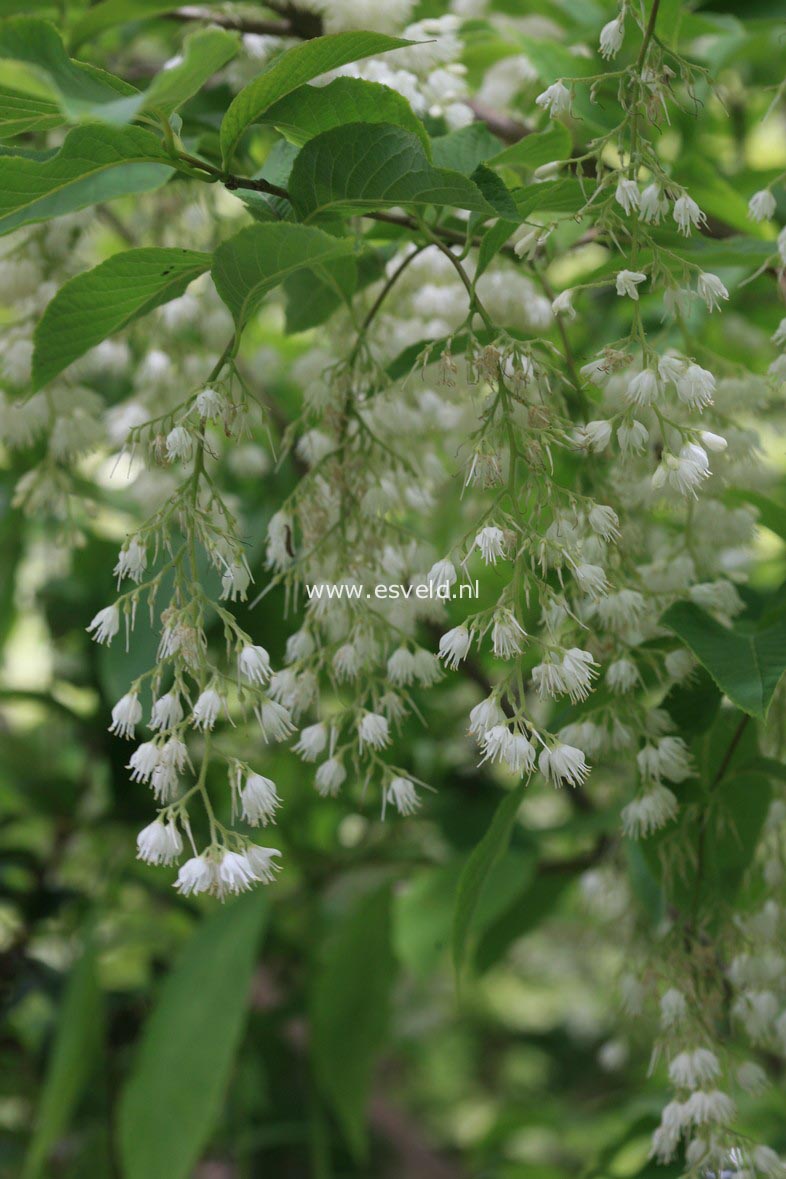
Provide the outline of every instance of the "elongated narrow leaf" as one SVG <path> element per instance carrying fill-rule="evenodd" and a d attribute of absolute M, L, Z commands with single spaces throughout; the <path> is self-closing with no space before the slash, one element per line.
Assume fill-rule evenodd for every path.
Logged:
<path fill-rule="evenodd" d="M 739 625 L 733 630 L 722 625 L 692 602 L 678 602 L 669 608 L 661 618 L 661 624 L 674 632 L 694 654 L 726 695 L 745 713 L 765 718 L 775 690 L 786 667 L 786 616 L 782 616 L 771 624 L 757 629 L 744 629 Z"/>
<path fill-rule="evenodd" d="M 367 1149 L 364 1112 L 376 1057 L 385 1040 L 388 1025 L 390 996 L 395 976 L 395 967 L 391 944 L 391 905 L 388 887 L 364 897 L 340 924 L 315 975 L 312 1005 L 312 1050 L 318 1083 L 334 1110 L 354 1154 L 363 1158 Z"/>
<path fill-rule="evenodd" d="M 221 125 L 220 142 L 225 165 L 229 164 L 241 136 L 250 125 L 259 120 L 272 105 L 302 85 L 330 71 L 372 55 L 377 55 L 412 43 L 408 41 L 370 32 L 352 31 L 315 38 L 295 46 L 284 53 L 237 95 L 228 108 Z"/>
<path fill-rule="evenodd" d="M 144 192 L 160 187 L 172 174 L 172 165 L 156 136 L 140 128 L 113 128 L 91 125 L 72 129 L 56 156 L 41 162 L 18 156 L 0 157 L 0 234 L 4 234 L 25 224 L 45 220 L 120 196 Z"/>
<path fill-rule="evenodd" d="M 332 210 L 364 212 L 394 206 L 449 206 L 493 215 L 494 211 L 474 183 L 457 172 L 432 167 L 417 137 L 397 127 L 388 125 L 350 124 L 332 130 L 314 138 L 303 148 L 295 162 L 290 178 L 290 198 L 296 211 L 304 221 Z"/>
<path fill-rule="evenodd" d="M 357 78 L 339 77 L 325 86 L 305 85 L 294 91 L 268 109 L 261 120 L 279 128 L 291 142 L 301 146 L 317 135 L 338 126 L 350 123 L 382 123 L 397 125 L 418 136 L 428 154 L 431 150 L 431 142 L 423 124 L 404 97 L 387 86 Z"/>
<path fill-rule="evenodd" d="M 525 792 L 527 780 L 523 780 L 503 798 L 487 831 L 470 855 L 459 879 L 453 920 L 452 941 L 453 961 L 457 982 L 460 978 L 466 958 L 468 940 L 473 918 L 483 889 L 493 869 L 508 848 L 515 820 Z"/>
<path fill-rule="evenodd" d="M 252 225 L 227 241 L 215 252 L 212 274 L 218 292 L 232 314 L 238 329 L 242 327 L 257 308 L 266 294 L 293 272 L 303 267 L 319 268 L 320 263 L 351 254 L 354 246 L 348 239 L 336 238 L 316 228 L 286 223 Z M 330 281 L 329 275 L 324 274 L 325 281 Z"/>
<path fill-rule="evenodd" d="M 32 68 L 36 76 L 43 77 L 51 88 L 52 95 L 68 119 L 76 119 L 95 114 L 96 110 L 113 104 L 127 96 L 136 94 L 135 88 L 122 80 L 93 66 L 74 61 L 67 55 L 60 37 L 54 26 L 39 18 L 18 16 L 0 22 L 0 57 L 23 63 Z"/>
<path fill-rule="evenodd" d="M 146 1023 L 130 1078 L 121 1096 L 119 1112 L 119 1144 L 124 1179 L 188 1179 L 215 1125 L 245 1020 L 246 1003 L 268 902 L 256 891 L 215 912 L 198 928 L 161 988 L 157 1003 Z"/>
<path fill-rule="evenodd" d="M 114 256 L 93 269 L 70 280 L 59 290 L 47 307 L 35 330 L 33 365 L 33 388 L 39 389 L 85 352 L 134 320 L 166 302 L 181 295 L 191 281 L 210 267 L 212 255 L 180 249 L 143 248 L 130 250 Z"/>
<path fill-rule="evenodd" d="M 57 104 L 49 100 L 36 97 L 4 87 L 0 87 L 0 137 L 5 139 L 24 134 L 46 131 L 62 125 L 65 120 Z"/>
<path fill-rule="evenodd" d="M 99 1053 L 103 1031 L 103 999 L 97 976 L 95 954 L 92 944 L 88 945 L 70 973 L 57 1022 L 57 1027 L 35 1121 L 33 1133 L 23 1171 L 23 1179 L 36 1179 L 44 1173 L 48 1155 L 68 1125 L 75 1107 L 84 1090 Z"/>
<path fill-rule="evenodd" d="M 571 139 L 566 127 L 554 122 L 547 130 L 525 136 L 522 140 L 508 147 L 487 161 L 490 166 L 510 166 L 534 169 L 549 163 L 566 159 L 570 155 Z"/>

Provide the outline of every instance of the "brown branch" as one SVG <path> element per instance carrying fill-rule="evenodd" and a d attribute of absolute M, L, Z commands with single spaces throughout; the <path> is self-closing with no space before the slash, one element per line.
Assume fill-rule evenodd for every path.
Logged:
<path fill-rule="evenodd" d="M 165 19 L 182 22 L 207 22 L 225 29 L 246 33 L 286 37 L 297 36 L 290 21 L 277 21 L 233 16 L 226 14 L 212 12 L 209 8 L 193 7 L 188 6 L 177 9 L 164 15 Z"/>
<path fill-rule="evenodd" d="M 486 124 L 490 131 L 505 143 L 510 144 L 516 143 L 532 133 L 532 129 L 514 118 L 497 113 L 474 100 L 468 102 L 477 120 Z"/>

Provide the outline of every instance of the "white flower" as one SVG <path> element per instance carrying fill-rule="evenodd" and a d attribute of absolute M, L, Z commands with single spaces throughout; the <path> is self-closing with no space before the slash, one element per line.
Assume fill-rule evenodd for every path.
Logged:
<path fill-rule="evenodd" d="M 460 625 L 443 634 L 439 641 L 439 657 L 444 660 L 446 667 L 452 670 L 456 670 L 461 662 L 466 656 L 471 646 L 472 634 L 465 626 Z"/>
<path fill-rule="evenodd" d="M 692 775 L 692 768 L 689 750 L 683 740 L 677 737 L 666 736 L 659 739 L 655 745 L 647 744 L 637 754 L 637 764 L 642 777 L 646 780 L 658 782 L 663 778 L 674 783 L 680 783 Z"/>
<path fill-rule="evenodd" d="M 503 610 L 495 615 L 492 630 L 492 645 L 495 656 L 508 660 L 521 651 L 521 639 L 526 637 L 526 632 L 510 610 Z"/>
<path fill-rule="evenodd" d="M 303 760 L 309 762 L 315 761 L 325 748 L 327 743 L 327 729 L 323 723 L 317 723 L 302 729 L 298 742 L 293 746 L 294 752 L 298 753 Z"/>
<path fill-rule="evenodd" d="M 678 813 L 678 803 L 676 797 L 666 786 L 654 785 L 651 789 L 627 805 L 621 812 L 622 832 L 629 838 L 637 839 L 648 835 L 664 826 Z"/>
<path fill-rule="evenodd" d="M 160 865 L 171 864 L 182 852 L 182 840 L 175 824 L 171 822 L 165 823 L 161 820 L 156 820 L 140 832 L 137 837 L 137 858 L 151 864 Z"/>
<path fill-rule="evenodd" d="M 145 546 L 133 537 L 121 550 L 113 572 L 118 579 L 118 584 L 124 577 L 128 577 L 136 584 L 140 584 L 147 565 L 147 556 Z"/>
<path fill-rule="evenodd" d="M 204 420 L 213 420 L 219 417 L 225 407 L 224 399 L 219 392 L 207 386 L 197 394 L 195 401 L 197 411 Z"/>
<path fill-rule="evenodd" d="M 604 570 L 598 565 L 587 563 L 580 563 L 574 567 L 573 574 L 581 590 L 592 596 L 602 595 L 608 590 L 608 584 Z"/>
<path fill-rule="evenodd" d="M 700 437 L 701 441 L 706 449 L 716 453 L 720 453 L 726 450 L 728 446 L 728 442 L 724 437 L 709 431 L 700 431 Z"/>
<path fill-rule="evenodd" d="M 681 1052 L 670 1062 L 668 1072 L 670 1081 L 676 1088 L 697 1089 L 714 1080 L 720 1075 L 721 1069 L 716 1055 L 707 1048 L 699 1048 L 691 1052 Z"/>
<path fill-rule="evenodd" d="M 646 407 L 652 404 L 658 397 L 660 393 L 660 386 L 657 374 L 652 369 L 644 369 L 629 381 L 625 394 L 627 400 L 632 404 L 642 407 Z"/>
<path fill-rule="evenodd" d="M 131 780 L 137 782 L 147 782 L 159 763 L 159 750 L 156 744 L 152 742 L 145 742 L 138 746 L 132 755 L 126 768 L 132 770 Z"/>
<path fill-rule="evenodd" d="M 658 224 L 662 216 L 668 211 L 669 205 L 668 199 L 656 183 L 652 183 L 645 188 L 641 194 L 640 203 L 640 213 L 642 220 L 648 223 Z"/>
<path fill-rule="evenodd" d="M 639 272 L 625 269 L 618 272 L 616 278 L 616 291 L 619 296 L 626 296 L 636 301 L 639 299 L 638 289 L 638 285 L 646 281 L 646 274 Z"/>
<path fill-rule="evenodd" d="M 605 677 L 611 691 L 620 694 L 628 692 L 638 684 L 639 680 L 638 670 L 633 662 L 624 657 L 613 662 L 608 666 Z"/>
<path fill-rule="evenodd" d="M 695 201 L 686 194 L 682 194 L 675 202 L 673 210 L 673 216 L 679 232 L 685 236 L 689 236 L 693 228 L 706 223 L 706 216 Z"/>
<path fill-rule="evenodd" d="M 720 307 L 720 302 L 729 299 L 729 292 L 725 285 L 717 275 L 707 272 L 700 274 L 697 284 L 697 290 L 699 295 L 705 302 L 710 313 Z"/>
<path fill-rule="evenodd" d="M 257 881 L 257 877 L 246 855 L 241 853 L 225 851 L 218 866 L 216 888 L 217 895 L 223 898 L 226 893 L 238 893 L 249 890 Z"/>
<path fill-rule="evenodd" d="M 496 564 L 497 558 L 505 556 L 504 537 L 502 530 L 494 526 L 485 526 L 477 535 L 475 539 L 475 545 L 480 549 L 482 558 L 486 564 Z"/>
<path fill-rule="evenodd" d="M 444 559 L 437 562 L 432 566 L 427 575 L 427 582 L 436 590 L 450 587 L 457 581 L 457 574 L 453 564 L 449 559 Z"/>
<path fill-rule="evenodd" d="M 557 81 L 536 97 L 535 101 L 538 106 L 547 111 L 551 117 L 556 117 L 569 111 L 571 98 L 570 91 L 561 81 Z"/>
<path fill-rule="evenodd" d="M 199 695 L 192 712 L 192 722 L 194 726 L 205 731 L 213 729 L 221 709 L 225 706 L 225 702 L 216 690 L 209 687 Z"/>
<path fill-rule="evenodd" d="M 117 605 L 113 604 L 99 611 L 86 629 L 97 643 L 109 645 L 114 637 L 118 633 L 120 622 L 119 611 Z"/>
<path fill-rule="evenodd" d="M 541 699 L 556 698 L 567 690 L 562 669 L 560 665 L 547 660 L 533 667 L 531 674 L 533 684 Z"/>
<path fill-rule="evenodd" d="M 712 403 L 715 391 L 715 379 L 712 373 L 696 364 L 690 364 L 677 379 L 676 384 L 677 395 L 681 401 L 694 408 L 702 408 L 706 405 Z"/>
<path fill-rule="evenodd" d="M 128 693 L 119 700 L 112 710 L 112 723 L 109 727 L 109 732 L 114 733 L 118 736 L 130 739 L 135 736 L 135 727 L 142 719 L 142 708 L 136 693 Z"/>
<path fill-rule="evenodd" d="M 667 1163 L 672 1160 L 678 1147 L 682 1131 L 688 1123 L 685 1106 L 682 1102 L 672 1101 L 662 1111 L 660 1124 L 653 1134 L 650 1157 L 655 1157 L 660 1163 Z"/>
<path fill-rule="evenodd" d="M 239 560 L 228 564 L 222 576 L 222 584 L 221 599 L 228 599 L 234 602 L 239 600 L 244 602 L 247 598 L 247 590 L 252 580 L 250 572 L 244 560 Z"/>
<path fill-rule="evenodd" d="M 599 41 L 599 50 L 601 55 L 606 61 L 615 57 L 622 45 L 624 37 L 624 11 L 615 19 L 605 24 L 601 31 Z"/>
<path fill-rule="evenodd" d="M 356 648 L 350 643 L 345 643 L 334 654 L 332 664 L 335 675 L 339 681 L 352 679 L 356 677 L 360 669 L 360 657 Z"/>
<path fill-rule="evenodd" d="M 566 690 L 574 704 L 587 699 L 591 691 L 592 680 L 597 676 L 597 664 L 590 652 L 577 648 L 571 648 L 565 652 L 562 661 L 562 675 Z"/>
<path fill-rule="evenodd" d="M 758 1172 L 773 1179 L 782 1179 L 786 1174 L 786 1165 L 779 1155 L 769 1147 L 764 1145 L 759 1145 L 754 1148 L 753 1157 L 754 1166 Z"/>
<path fill-rule="evenodd" d="M 675 988 L 669 988 L 662 996 L 660 1001 L 661 1025 L 665 1030 L 671 1030 L 680 1024 L 687 1014 L 687 1004 L 683 993 Z"/>
<path fill-rule="evenodd" d="M 240 652 L 238 656 L 238 670 L 240 675 L 244 677 L 250 682 L 262 686 L 269 680 L 271 672 L 270 658 L 266 649 L 258 645 L 247 645 Z"/>
<path fill-rule="evenodd" d="M 193 439 L 188 430 L 182 426 L 175 426 L 168 434 L 166 438 L 166 456 L 171 463 L 180 460 L 188 461 L 193 452 Z"/>
<path fill-rule="evenodd" d="M 505 720 L 504 713 L 495 697 L 491 696 L 484 699 L 471 710 L 469 717 L 469 722 L 468 732 L 472 735 L 481 736 L 496 725 L 501 723 Z"/>
<path fill-rule="evenodd" d="M 184 713 L 178 692 L 170 691 L 154 702 L 149 726 L 150 730 L 167 730 L 173 728 L 182 721 Z"/>
<path fill-rule="evenodd" d="M 658 364 L 658 374 L 661 380 L 665 383 L 676 383 L 685 370 L 686 363 L 681 357 L 670 354 L 666 354 L 659 359 Z"/>
<path fill-rule="evenodd" d="M 718 1090 L 706 1092 L 700 1090 L 691 1094 L 684 1106 L 686 1120 L 693 1124 L 698 1125 L 715 1123 L 722 1124 L 727 1124 L 733 1121 L 736 1116 L 736 1106 L 730 1097 Z"/>
<path fill-rule="evenodd" d="M 780 320 L 780 322 L 778 327 L 771 337 L 771 341 L 778 347 L 782 347 L 786 346 L 786 317 Z"/>
<path fill-rule="evenodd" d="M 432 686 L 442 678 L 442 671 L 439 665 L 438 658 L 431 652 L 419 647 L 414 654 L 414 669 L 415 677 L 420 685 L 425 687 Z"/>
<path fill-rule="evenodd" d="M 273 862 L 275 857 L 280 857 L 281 853 L 278 849 L 263 847 L 250 843 L 245 850 L 246 859 L 257 880 L 263 883 L 273 883 L 275 871 L 281 871 L 281 866 Z"/>
<path fill-rule="evenodd" d="M 690 676 L 696 665 L 695 659 L 691 652 L 683 648 L 677 648 L 666 655 L 664 659 L 665 670 L 670 677 L 680 682 Z"/>
<path fill-rule="evenodd" d="M 786 266 L 786 226 L 778 233 L 777 243 L 779 255 L 783 265 Z"/>
<path fill-rule="evenodd" d="M 678 457 L 664 452 L 661 462 L 652 477 L 652 486 L 657 489 L 667 484 L 682 495 L 692 493 L 695 497 L 695 488 L 711 474 L 706 452 L 696 444 L 690 443 L 683 446 Z"/>
<path fill-rule="evenodd" d="M 519 776 L 532 774 L 536 758 L 536 751 L 532 744 L 524 734 L 518 733 L 511 733 L 503 755 L 504 760 L 510 771 Z"/>
<path fill-rule="evenodd" d="M 385 798 L 386 802 L 393 804 L 401 815 L 409 816 L 415 813 L 421 804 L 414 785 L 410 780 L 404 777 L 398 776 L 392 779 L 386 792 Z"/>
<path fill-rule="evenodd" d="M 281 804 L 275 784 L 272 780 L 257 773 L 249 773 L 246 779 L 245 785 L 240 792 L 241 808 L 241 817 L 251 825 L 256 826 L 260 823 L 265 826 L 270 822 L 274 822 L 275 812 Z"/>
<path fill-rule="evenodd" d="M 266 700 L 254 710 L 261 728 L 265 741 L 282 741 L 295 732 L 290 713 L 286 707 L 274 700 Z"/>
<path fill-rule="evenodd" d="M 389 727 L 387 719 L 379 714 L 365 711 L 358 726 L 358 742 L 361 753 L 367 747 L 378 750 L 383 748 L 390 743 Z"/>
<path fill-rule="evenodd" d="M 513 236 L 513 251 L 519 259 L 532 259 L 541 245 L 545 242 L 549 234 L 541 228 L 532 228 L 524 225 Z"/>
<path fill-rule="evenodd" d="M 576 313 L 572 303 L 573 291 L 569 289 L 562 292 L 556 296 L 552 302 L 551 307 L 552 313 L 556 316 L 563 315 L 570 319 L 575 319 Z"/>
<path fill-rule="evenodd" d="M 390 657 L 387 662 L 387 677 L 394 686 L 406 686 L 412 683 L 415 671 L 415 655 L 406 647 L 399 647 Z"/>
<path fill-rule="evenodd" d="M 623 454 L 639 452 L 645 448 L 649 439 L 649 433 L 646 427 L 635 419 L 630 422 L 621 424 L 617 430 L 617 439 Z"/>
<path fill-rule="evenodd" d="M 621 178 L 618 182 L 615 193 L 615 198 L 617 202 L 628 215 L 639 208 L 640 202 L 640 194 L 637 182 L 631 179 Z"/>
<path fill-rule="evenodd" d="M 604 356 L 602 356 L 582 366 L 580 370 L 580 375 L 586 380 L 602 388 L 606 385 L 612 376 L 612 372 L 609 360 Z"/>
<path fill-rule="evenodd" d="M 593 531 L 607 541 L 613 541 L 618 539 L 620 535 L 619 528 L 619 519 L 615 511 L 610 506 L 595 504 L 588 514 L 588 521 Z"/>
<path fill-rule="evenodd" d="M 611 424 L 607 421 L 598 419 L 591 421 L 580 427 L 575 433 L 576 444 L 585 449 L 596 452 L 603 451 L 610 441 L 612 429 Z"/>
<path fill-rule="evenodd" d="M 565 744 L 557 744 L 550 748 L 544 748 L 541 752 L 538 762 L 539 771 L 555 785 L 560 787 L 566 783 L 574 787 L 583 785 L 589 774 L 589 768 L 586 763 L 583 751 L 575 747 Z"/>
<path fill-rule="evenodd" d="M 342 763 L 339 759 L 332 757 L 323 762 L 317 770 L 315 777 L 315 786 L 321 797 L 335 797 L 346 779 L 346 771 Z"/>
<path fill-rule="evenodd" d="M 203 856 L 197 856 L 187 860 L 180 868 L 174 886 L 182 895 L 189 896 L 209 891 L 214 887 L 217 877 L 216 867 Z"/>
<path fill-rule="evenodd" d="M 776 202 L 774 197 L 770 191 L 766 189 L 757 191 L 750 199 L 748 205 L 748 215 L 750 219 L 756 222 L 772 219 L 776 210 Z"/>

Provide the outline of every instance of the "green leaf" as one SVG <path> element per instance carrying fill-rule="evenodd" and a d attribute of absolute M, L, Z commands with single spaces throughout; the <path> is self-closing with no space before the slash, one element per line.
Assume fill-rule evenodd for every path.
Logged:
<path fill-rule="evenodd" d="M 306 144 L 295 161 L 290 178 L 290 198 L 297 213 L 305 221 L 332 209 L 342 209 L 346 212 L 361 212 L 393 206 L 451 206 L 492 215 L 494 211 L 475 184 L 457 172 L 435 168 L 428 159 L 418 138 L 398 127 L 386 125 L 349 124 L 319 135 Z"/>
<path fill-rule="evenodd" d="M 33 364 L 33 389 L 39 389 L 85 352 L 144 314 L 182 294 L 191 281 L 210 267 L 212 255 L 173 248 L 139 248 L 117 254 L 86 273 L 80 274 L 64 284 L 49 303 L 35 330 Z"/>
<path fill-rule="evenodd" d="M 421 120 L 416 116 L 406 99 L 388 86 L 352 77 L 339 77 L 325 86 L 304 85 L 275 104 L 261 117 L 261 121 L 274 125 L 293 143 L 302 146 L 315 136 L 340 125 L 362 122 L 368 124 L 383 123 L 400 126 L 420 138 L 428 155 L 431 150 L 431 142 Z"/>
<path fill-rule="evenodd" d="M 684 186 L 706 215 L 734 228 L 749 237 L 766 238 L 772 236 L 772 231 L 768 226 L 751 222 L 745 196 L 717 171 L 715 166 L 692 152 L 682 161 L 676 177 Z"/>
<path fill-rule="evenodd" d="M 213 912 L 197 929 L 161 987 L 155 1007 L 146 1022 L 134 1064 L 119 1104 L 119 1143 L 124 1179 L 188 1179 L 203 1150 L 218 1116 L 245 1019 L 247 998 L 256 960 L 258 943 L 267 911 L 266 899 L 257 891 Z"/>
<path fill-rule="evenodd" d="M 218 292 L 232 314 L 238 329 L 243 327 L 267 293 L 292 273 L 304 266 L 319 271 L 323 263 L 352 253 L 354 246 L 349 239 L 334 237 L 316 228 L 286 223 L 256 224 L 242 231 L 219 247 L 214 256 L 212 275 Z M 325 269 L 320 272 L 327 283 L 331 280 Z"/>
<path fill-rule="evenodd" d="M 119 100 L 137 93 L 134 87 L 120 79 L 95 67 L 71 60 L 66 53 L 61 39 L 54 26 L 38 18 L 22 16 L 0 21 L 0 58 L 10 59 L 29 66 L 36 77 L 43 79 L 51 89 L 52 95 L 67 118 L 73 120 L 95 115 L 97 109 L 111 106 Z"/>
<path fill-rule="evenodd" d="M 666 696 L 661 705 L 669 714 L 679 729 L 681 735 L 689 739 L 706 731 L 714 722 L 720 707 L 721 695 L 713 679 L 704 668 L 700 667 L 686 680 L 673 686 Z"/>
<path fill-rule="evenodd" d="M 71 971 L 58 1017 L 57 1028 L 44 1081 L 32 1136 L 22 1174 L 22 1179 L 37 1179 L 43 1172 L 49 1153 L 66 1128 L 87 1082 L 100 1051 L 103 1035 L 103 998 L 97 975 L 95 949 L 89 940 L 82 954 Z"/>
<path fill-rule="evenodd" d="M 298 270 L 285 280 L 284 287 L 287 299 L 286 312 L 286 332 L 295 333 L 310 329 L 326 321 L 343 302 L 348 302 L 355 293 L 383 276 L 386 256 L 378 251 L 369 251 L 358 258 L 340 257 L 319 268 L 329 275 L 331 282 L 321 278 L 315 271 Z"/>
<path fill-rule="evenodd" d="M 568 158 L 571 150 L 571 137 L 566 128 L 558 123 L 553 123 L 547 130 L 528 135 L 518 142 L 508 147 L 487 161 L 489 165 L 494 167 L 503 166 L 522 167 L 533 170 L 546 164 Z"/>
<path fill-rule="evenodd" d="M 57 155 L 42 162 L 18 156 L 0 157 L 0 234 L 4 234 L 25 224 L 49 219 L 118 197 L 152 190 L 161 186 L 172 174 L 172 164 L 156 136 L 140 128 L 114 128 L 92 125 L 72 129 Z"/>
<path fill-rule="evenodd" d="M 501 219 L 484 233 L 478 251 L 475 277 L 476 281 L 485 271 L 499 252 L 505 246 L 511 235 L 512 229 L 505 219 Z"/>
<path fill-rule="evenodd" d="M 106 0 L 87 9 L 70 34 L 70 46 L 72 51 L 85 41 L 94 37 L 107 29 L 130 22 L 154 18 L 159 14 L 173 11 L 173 0 Z"/>
<path fill-rule="evenodd" d="M 390 890 L 387 886 L 363 897 L 339 924 L 314 975 L 312 997 L 312 1051 L 317 1082 L 335 1112 L 355 1157 L 363 1159 L 368 1151 L 365 1112 L 375 1060 L 385 1040 L 388 1028 L 390 997 L 395 977 L 395 962 L 391 946 L 391 907 Z"/>
<path fill-rule="evenodd" d="M 207 80 L 238 52 L 240 45 L 239 35 L 219 28 L 206 28 L 195 32 L 185 39 L 181 53 L 182 60 L 172 67 L 160 71 L 143 94 L 139 96 L 139 106 L 125 117 L 130 118 L 143 110 L 156 110 L 168 115 L 176 110 L 201 89 Z"/>
<path fill-rule="evenodd" d="M 467 860 L 458 883 L 452 930 L 452 948 L 454 969 L 457 982 L 460 980 L 467 952 L 468 939 L 476 909 L 483 889 L 493 868 L 507 850 L 518 811 L 524 796 L 528 780 L 523 780 L 503 798 L 496 811 L 488 829 Z"/>
<path fill-rule="evenodd" d="M 516 204 L 511 193 L 498 175 L 484 165 L 479 165 L 472 175 L 472 179 L 485 198 L 499 216 L 518 225 L 521 221 Z M 475 214 L 471 221 L 473 228 L 476 220 L 485 220 L 481 215 Z"/>
<path fill-rule="evenodd" d="M 62 125 L 65 120 L 56 103 L 5 87 L 0 87 L 0 138 L 6 139 L 19 135 L 46 131 Z"/>
<path fill-rule="evenodd" d="M 786 616 L 765 627 L 744 629 L 739 625 L 733 630 L 722 625 L 692 602 L 677 602 L 661 616 L 661 624 L 674 632 L 693 653 L 713 678 L 720 689 L 743 711 L 754 716 L 765 718 L 776 687 L 786 667 Z"/>
<path fill-rule="evenodd" d="M 435 138 L 432 142 L 432 160 L 435 166 L 454 170 L 469 178 L 479 166 L 497 153 L 501 143 L 482 122 L 476 122 L 454 132 Z"/>
<path fill-rule="evenodd" d="M 311 80 L 333 70 L 372 55 L 376 55 L 409 45 L 410 41 L 368 32 L 352 31 L 315 38 L 293 47 L 280 56 L 234 98 L 223 119 L 220 131 L 220 144 L 225 166 L 229 166 L 240 138 L 248 127 L 259 120 L 273 104 Z"/>
<path fill-rule="evenodd" d="M 591 197 L 593 186 L 591 182 L 585 182 L 584 189 L 577 179 L 564 179 L 531 184 L 516 193 L 516 203 L 520 218 L 524 219 L 537 210 L 544 210 L 574 214 L 584 207 Z"/>

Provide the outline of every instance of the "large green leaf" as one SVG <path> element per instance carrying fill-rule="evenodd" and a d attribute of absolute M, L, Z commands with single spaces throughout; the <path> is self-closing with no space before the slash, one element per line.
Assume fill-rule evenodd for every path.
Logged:
<path fill-rule="evenodd" d="M 286 332 L 295 333 L 310 329 L 326 321 L 343 302 L 348 302 L 354 294 L 383 276 L 386 257 L 381 251 L 367 251 L 356 259 L 342 256 L 321 266 L 320 270 L 326 269 L 330 282 L 310 270 L 297 270 L 283 283 L 287 299 L 286 310 Z"/>
<path fill-rule="evenodd" d="M 103 998 L 97 976 L 95 950 L 89 941 L 80 958 L 72 969 L 58 1016 L 56 1033 L 41 1094 L 33 1131 L 23 1170 L 23 1179 L 35 1179 L 43 1173 L 48 1155 L 68 1124 L 75 1107 L 84 1090 L 99 1053 L 103 1034 Z"/>
<path fill-rule="evenodd" d="M 501 800 L 488 829 L 470 855 L 463 869 L 458 883 L 453 921 L 452 938 L 453 961 L 456 978 L 460 979 L 466 957 L 469 936 L 480 897 L 492 871 L 508 848 L 514 825 L 528 782 L 525 778 Z"/>
<path fill-rule="evenodd" d="M 93 66 L 71 60 L 66 53 L 61 39 L 54 26 L 39 18 L 19 16 L 0 22 L 0 57 L 22 63 L 47 84 L 53 97 L 66 117 L 73 120 L 94 115 L 97 109 L 107 107 L 137 93 L 134 87 L 122 80 Z"/>
<path fill-rule="evenodd" d="M 48 305 L 35 330 L 33 365 L 33 388 L 39 389 L 75 360 L 101 341 L 161 304 L 181 295 L 191 281 L 210 267 L 212 255 L 173 248 L 139 248 L 118 254 L 64 284 Z"/>
<path fill-rule="evenodd" d="M 432 159 L 435 166 L 455 170 L 467 177 L 471 176 L 480 165 L 498 153 L 501 143 L 482 122 L 476 122 L 458 130 L 432 140 Z"/>
<path fill-rule="evenodd" d="M 320 270 L 321 263 L 352 254 L 354 246 L 350 239 L 336 238 L 316 228 L 286 223 L 252 225 L 224 243 L 215 253 L 212 274 L 217 290 L 232 314 L 237 327 L 241 329 L 269 291 L 302 266 Z M 330 276 L 323 269 L 322 274 L 325 281 L 330 282 Z"/>
<path fill-rule="evenodd" d="M 312 139 L 298 155 L 290 175 L 290 199 L 300 217 L 305 221 L 331 210 L 366 211 L 394 206 L 451 206 L 492 215 L 494 211 L 473 182 L 457 172 L 432 166 L 418 138 L 398 127 L 386 125 L 350 124 L 331 130 Z"/>
<path fill-rule="evenodd" d="M 369 32 L 352 31 L 315 38 L 295 46 L 284 53 L 238 94 L 230 105 L 221 124 L 220 141 L 224 164 L 228 166 L 244 131 L 263 116 L 272 105 L 306 83 L 332 70 L 369 56 L 383 53 L 408 45 L 409 41 Z"/>
<path fill-rule="evenodd" d="M 143 94 L 128 102 L 124 117 L 130 119 L 143 110 L 157 110 L 167 115 L 173 112 L 201 89 L 205 82 L 239 51 L 240 41 L 238 34 L 217 28 L 200 29 L 185 39 L 181 53 L 181 60 L 171 68 L 160 71 Z"/>
<path fill-rule="evenodd" d="M 738 626 L 733 630 L 722 625 L 692 602 L 678 602 L 669 608 L 661 618 L 661 624 L 672 630 L 693 653 L 711 675 L 720 689 L 744 712 L 762 718 L 766 717 L 775 689 L 786 667 L 786 614 L 770 624 L 758 628 Z"/>
<path fill-rule="evenodd" d="M 256 891 L 215 912 L 194 932 L 183 953 L 163 983 L 155 1007 L 146 1022 L 134 1064 L 119 1104 L 119 1143 L 124 1179 L 187 1179 L 198 1160 L 217 1119 L 245 1019 L 247 998 L 267 907 L 266 898 Z"/>
<path fill-rule="evenodd" d="M 431 149 L 431 142 L 420 119 L 416 116 L 406 99 L 388 86 L 352 77 L 338 77 L 325 86 L 305 85 L 294 91 L 268 109 L 260 120 L 278 127 L 291 142 L 301 146 L 317 135 L 338 126 L 349 123 L 383 123 L 400 126 L 419 137 L 428 154 Z"/>
<path fill-rule="evenodd" d="M 172 174 L 172 164 L 156 136 L 137 127 L 114 128 L 92 125 L 75 128 L 69 133 L 57 155 L 42 162 L 19 156 L 0 157 L 0 234 L 4 234 L 24 224 L 46 220 L 121 196 L 144 192 L 160 187 Z"/>
<path fill-rule="evenodd" d="M 7 139 L 18 135 L 46 131 L 61 125 L 65 121 L 57 103 L 5 87 L 0 87 L 0 138 Z"/>
<path fill-rule="evenodd" d="M 357 1157 L 363 1157 L 367 1149 L 365 1111 L 376 1057 L 385 1040 L 388 1026 L 390 996 L 395 976 L 395 963 L 391 947 L 391 904 L 389 887 L 385 887 L 363 897 L 339 924 L 314 975 L 312 998 L 312 1049 L 316 1079 L 334 1110 L 350 1146 Z"/>
<path fill-rule="evenodd" d="M 571 136 L 563 124 L 553 123 L 547 130 L 531 134 L 500 152 L 488 161 L 490 166 L 510 166 L 534 169 L 549 163 L 566 159 L 570 155 L 571 145 Z"/>

